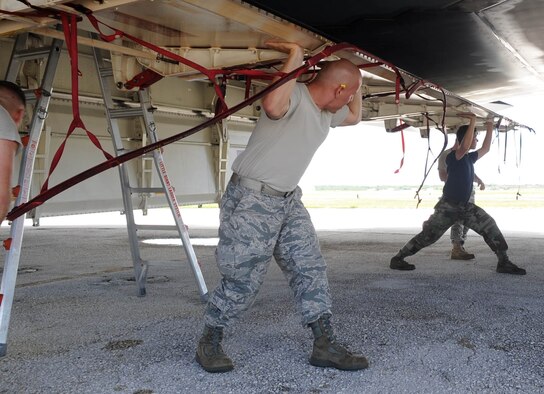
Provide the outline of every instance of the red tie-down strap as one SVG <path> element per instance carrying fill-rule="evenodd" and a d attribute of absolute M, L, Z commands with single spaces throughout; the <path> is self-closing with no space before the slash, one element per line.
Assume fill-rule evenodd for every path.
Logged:
<path fill-rule="evenodd" d="M 34 18 L 53 17 L 58 14 L 58 10 L 46 7 L 40 7 L 34 6 L 29 2 L 25 0 L 16 0 L 19 2 L 34 10 L 32 14 L 25 12 L 13 11 L 1 10 L 0 8 L 0 13 L 17 16 L 25 18 L 33 19 Z"/>
<path fill-rule="evenodd" d="M 78 67 L 77 28 L 77 17 L 73 14 L 61 13 L 61 17 L 65 39 L 70 59 L 71 65 L 72 99 L 72 105 L 73 119 L 68 129 L 66 136 L 53 157 L 48 176 L 41 188 L 41 193 L 48 189 L 48 183 L 51 176 L 58 164 L 62 156 L 67 141 L 77 127 L 83 129 L 93 144 L 102 152 L 106 159 L 110 159 L 114 157 L 103 149 L 97 137 L 86 128 L 80 116 L 79 101 L 78 93 L 79 89 L 79 78 L 80 74 Z"/>
<path fill-rule="evenodd" d="M 144 89 L 150 86 L 154 83 L 162 79 L 163 76 L 150 69 L 146 69 L 135 76 L 129 81 L 125 82 L 123 86 L 127 89 L 132 89 L 136 87 L 141 88 L 139 89 Z"/>
<path fill-rule="evenodd" d="M 82 5 L 72 4 L 71 7 L 85 15 L 104 41 L 110 42 L 118 38 L 124 37 L 140 45 L 156 52 L 158 61 L 167 59 L 173 61 L 183 64 L 201 73 L 207 77 L 213 85 L 219 101 L 215 108 L 219 110 L 224 110 L 228 109 L 224 94 L 225 90 L 223 85 L 228 78 L 232 75 L 238 76 L 246 76 L 247 79 L 255 78 L 264 79 L 269 79 L 282 76 L 282 72 L 272 73 L 267 73 L 259 70 L 237 69 L 209 69 L 177 54 L 122 31 L 99 20 L 92 13 L 92 11 Z M 325 48 L 319 55 L 325 53 L 333 47 L 335 52 L 347 49 L 355 51 L 363 54 L 374 59 L 373 63 L 361 65 L 360 68 L 365 68 L 381 66 L 385 66 L 392 70 L 396 75 L 396 87 L 395 100 L 397 104 L 400 102 L 400 91 L 407 91 L 404 80 L 399 69 L 394 65 L 365 52 L 353 45 L 346 43 L 341 43 Z M 308 63 L 308 69 L 316 65 L 324 57 L 316 57 L 317 55 L 307 60 L 314 63 Z M 111 34 L 106 34 L 101 29 L 101 25 L 114 32 Z M 248 90 L 250 90 L 246 84 L 246 99 L 249 95 Z M 329 56 L 334 52 L 329 52 L 325 56 Z"/>
<path fill-rule="evenodd" d="M 162 140 L 158 141 L 116 157 L 112 157 L 107 160 L 76 175 L 42 192 L 27 202 L 13 208 L 8 214 L 6 218 L 11 221 L 31 210 L 41 205 L 46 201 L 78 183 L 139 156 L 146 154 L 167 145 L 187 137 L 220 121 L 237 112 L 256 101 L 273 90 L 293 79 L 297 78 L 324 58 L 339 50 L 357 48 L 347 44 L 339 44 L 326 48 L 321 52 L 306 60 L 304 64 L 289 73 L 285 73 L 282 77 L 251 97 L 230 108 L 210 119 L 186 131 L 177 134 Z"/>
<path fill-rule="evenodd" d="M 11 191 L 12 192 L 12 196 L 15 198 L 17 198 L 19 196 L 21 188 L 20 185 L 16 185 L 18 186 L 13 187 Z"/>
<path fill-rule="evenodd" d="M 409 124 L 405 123 L 401 120 L 401 122 L 399 126 L 397 126 L 390 131 L 392 132 L 396 132 L 400 131 L 401 135 L 402 153 L 402 157 L 401 159 L 399 168 L 394 171 L 395 174 L 399 173 L 402 167 L 403 167 L 405 155 L 405 141 L 404 134 L 403 130 L 409 127 Z"/>
<path fill-rule="evenodd" d="M 440 127 L 437 123 L 435 128 L 439 130 L 443 135 L 444 138 L 443 145 L 440 152 L 436 156 L 430 165 L 428 165 L 429 161 L 429 153 L 431 153 L 430 142 L 431 134 L 431 130 L 430 125 L 431 119 L 428 113 L 423 114 L 426 120 L 426 127 L 428 143 L 427 155 L 426 158 L 424 176 L 421 183 L 415 193 L 414 198 L 418 199 L 416 206 L 417 209 L 422 201 L 422 199 L 419 194 L 427 178 L 430 173 L 433 166 L 438 161 L 441 154 L 446 150 L 448 142 L 448 136 L 446 131 L 444 127 Z M 444 123 L 445 111 L 442 120 L 442 126 Z"/>

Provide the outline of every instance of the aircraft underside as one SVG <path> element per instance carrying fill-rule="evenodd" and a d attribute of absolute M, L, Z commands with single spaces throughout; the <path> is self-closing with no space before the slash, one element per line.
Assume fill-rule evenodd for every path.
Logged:
<path fill-rule="evenodd" d="M 511 52 L 507 56 L 502 38 L 513 25 L 511 38 L 521 42 L 519 24 L 531 21 L 536 30 L 542 29 L 533 16 L 543 11 L 535 2 L 487 2 L 484 7 L 473 1 L 449 2 L 388 2 L 386 6 L 368 2 L 332 7 L 326 2 L 298 2 L 296 7 L 273 1 L 189 0 L 181 1 L 115 0 L 107 2 L 36 0 L 28 2 L 1 1 L 0 35 L 2 39 L 0 72 L 6 72 L 16 36 L 29 32 L 25 47 L 29 50 L 49 45 L 53 39 L 64 40 L 67 27 L 62 25 L 62 14 L 76 16 L 77 48 L 80 72 L 78 96 L 82 118 L 107 148 L 111 138 L 100 106 L 103 101 L 92 56 L 92 47 L 109 53 L 113 70 L 112 95 L 116 103 L 129 107 L 138 105 L 137 90 L 148 83 L 159 139 L 164 139 L 195 126 L 217 114 L 218 86 L 222 84 L 227 107 L 240 103 L 269 84 L 269 80 L 239 73 L 206 75 L 206 70 L 254 70 L 262 74 L 273 73 L 284 55 L 266 48 L 265 41 L 271 39 L 294 41 L 306 48 L 308 58 L 341 41 L 348 42 L 352 46 L 330 54 L 330 58 L 346 57 L 360 65 L 363 75 L 363 121 L 382 121 L 387 131 L 397 131 L 407 126 L 417 127 L 424 138 L 432 127 L 449 132 L 462 122 L 455 113 L 473 110 L 482 120 L 488 117 L 500 118 L 494 107 L 477 104 L 473 99 L 503 96 L 504 89 L 518 89 L 531 79 L 520 72 Z M 184 170 L 175 172 L 176 192 L 181 203 L 200 203 L 218 201 L 229 175 L 230 162 L 245 145 L 254 122 L 259 117 L 259 104 L 257 100 L 226 119 L 172 145 L 165 153 L 169 167 Z M 73 79 L 69 61 L 70 53 L 65 44 L 55 76 L 32 186 L 34 195 L 48 174 L 48 166 L 70 123 Z M 32 212 L 32 216 L 119 209 L 120 198 L 115 198 L 116 174 L 109 171 L 86 181 L 85 193 L 67 191 Z M 87 147 L 83 130 L 76 130 L 63 159 L 68 166 L 59 165 L 51 179 L 53 184 L 81 172 L 100 159 L 101 154 Z M 125 149 L 135 149 L 149 142 L 138 118 L 119 121 L 120 135 L 128 140 Z M 43 59 L 26 61 L 17 74 L 17 81 L 30 90 L 38 87 L 46 65 Z M 139 187 L 154 187 L 158 182 L 144 155 L 125 165 Z M 528 49 L 539 44 L 532 33 L 516 53 L 532 66 L 522 68 L 525 73 L 540 81 L 540 58 Z M 165 203 L 151 193 L 134 195 L 134 205 L 145 209 Z M 519 126 L 516 120 L 502 119 L 499 126 L 502 132 Z M 506 73 L 517 83 L 497 83 L 495 78 Z M 81 161 L 83 150 L 88 158 Z M 310 73 L 298 79 L 311 78 Z M 515 12 L 516 18 L 506 18 Z M 469 61 L 455 59 L 468 57 Z"/>

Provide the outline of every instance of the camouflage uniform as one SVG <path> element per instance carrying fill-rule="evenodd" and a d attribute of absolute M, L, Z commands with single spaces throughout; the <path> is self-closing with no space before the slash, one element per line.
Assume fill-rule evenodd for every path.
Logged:
<path fill-rule="evenodd" d="M 298 187 L 286 197 L 269 196 L 234 183 L 230 181 L 221 203 L 219 236 L 220 241 L 216 250 L 216 257 L 219 270 L 222 275 L 222 281 L 210 297 L 206 311 L 205 320 L 206 325 L 212 327 L 225 327 L 235 320 L 251 306 L 265 277 L 272 255 L 286 277 L 294 293 L 296 304 L 302 315 L 302 324 L 305 326 L 326 314 L 331 315 L 331 302 L 324 258 L 322 257 L 316 233 L 308 213 L 301 201 L 302 192 Z"/>
<path fill-rule="evenodd" d="M 450 234 L 450 238 L 453 243 L 459 242 L 462 246 L 466 240 L 469 228 L 465 225 L 463 225 L 462 221 L 456 221 L 451 227 Z M 473 188 L 469 201 L 469 203 L 475 204 L 475 193 Z"/>
<path fill-rule="evenodd" d="M 450 238 L 453 243 L 458 243 L 463 245 L 466 240 L 467 234 L 469 229 L 467 226 L 463 226 L 461 222 L 457 221 L 452 226 L 450 232 Z M 452 147 L 443 151 L 440 155 L 438 161 L 438 169 L 439 173 L 443 171 L 447 171 L 447 167 L 446 160 L 447 155 L 453 151 Z M 468 201 L 471 203 L 475 203 L 475 189 L 473 188 L 471 192 L 470 197 Z"/>
<path fill-rule="evenodd" d="M 447 230 L 454 222 L 459 221 L 482 236 L 490 248 L 498 255 L 505 255 L 508 246 L 494 219 L 482 209 L 476 205 L 470 202 L 464 203 L 452 203 L 443 198 L 434 206 L 435 211 L 423 225 L 422 231 L 414 237 L 400 250 L 399 255 L 403 257 L 410 256 L 416 253 L 423 248 L 436 242 Z"/>

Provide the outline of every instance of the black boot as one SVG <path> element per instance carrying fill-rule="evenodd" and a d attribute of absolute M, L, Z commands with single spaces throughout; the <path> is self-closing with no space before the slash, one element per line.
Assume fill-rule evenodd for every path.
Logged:
<path fill-rule="evenodd" d="M 343 346 L 336 342 L 331 325 L 330 321 L 328 316 L 323 316 L 316 321 L 309 324 L 314 336 L 313 351 L 309 360 L 310 364 L 319 367 L 331 367 L 343 370 L 359 370 L 367 368 L 369 365 L 367 360 L 364 356 L 351 353 Z"/>
<path fill-rule="evenodd" d="M 234 368 L 232 361 L 224 352 L 221 345 L 221 342 L 223 338 L 223 327 L 213 327 L 205 326 L 203 333 L 203 335 L 199 341 L 196 353 L 196 360 L 202 367 L 202 368 L 208 372 L 228 372 Z"/>
<path fill-rule="evenodd" d="M 500 273 L 504 273 L 518 275 L 523 275 L 527 274 L 525 269 L 519 267 L 510 261 L 508 257 L 505 258 L 501 259 L 500 259 L 498 263 L 496 268 L 496 272 Z"/>
<path fill-rule="evenodd" d="M 390 263 L 390 267 L 391 269 L 400 270 L 413 270 L 415 269 L 415 265 L 409 263 L 404 260 L 403 258 L 396 255 L 391 259 Z"/>

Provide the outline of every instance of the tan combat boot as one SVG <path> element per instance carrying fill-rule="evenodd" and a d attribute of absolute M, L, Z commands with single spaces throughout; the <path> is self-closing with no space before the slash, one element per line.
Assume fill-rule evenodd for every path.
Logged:
<path fill-rule="evenodd" d="M 223 327 L 211 327 L 205 326 L 203 334 L 198 344 L 196 355 L 196 360 L 202 367 L 202 368 L 208 372 L 227 372 L 233 369 L 234 366 L 231 360 L 224 352 L 221 345 L 221 342 L 223 338 Z"/>
<path fill-rule="evenodd" d="M 343 370 L 359 370 L 367 368 L 369 364 L 366 358 L 360 355 L 354 354 L 349 351 L 343 346 L 337 343 L 331 327 L 329 317 L 325 316 L 320 318 L 314 322 L 309 324 L 315 337 L 313 345 L 313 351 L 309 360 L 310 364 L 319 367 L 331 367 Z"/>
<path fill-rule="evenodd" d="M 454 260 L 467 260 L 474 259 L 475 255 L 471 253 L 466 252 L 463 245 L 459 242 L 455 242 L 451 245 L 453 245 L 451 253 L 450 258 Z"/>

